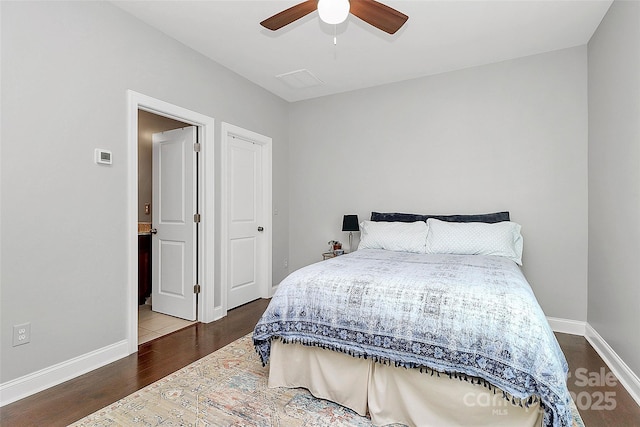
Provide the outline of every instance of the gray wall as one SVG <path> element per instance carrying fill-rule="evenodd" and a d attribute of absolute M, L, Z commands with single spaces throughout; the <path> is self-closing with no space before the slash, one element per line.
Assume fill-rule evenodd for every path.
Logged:
<path fill-rule="evenodd" d="M 127 88 L 215 117 L 218 136 L 222 120 L 273 137 L 273 206 L 280 214 L 274 217 L 273 280 L 277 284 L 287 272 L 282 263 L 290 255 L 290 271 L 319 259 L 329 239 L 348 239 L 340 230 L 342 214 L 355 213 L 365 220 L 372 210 L 435 213 L 473 213 L 507 209 L 523 227 L 525 271 L 547 316 L 589 321 L 635 372 L 640 372 L 640 341 L 636 329 L 640 322 L 638 272 L 640 199 L 639 24 L 637 3 L 616 1 L 588 46 L 588 85 L 586 47 L 579 47 L 290 105 L 108 4 L 100 2 L 0 2 L 2 15 L 1 238 L 1 383 L 120 341 L 126 336 L 127 237 Z M 32 322 L 32 343 L 11 348 L 11 324 Z M 93 148 L 112 149 L 115 164 L 107 168 L 93 164 Z"/>
<path fill-rule="evenodd" d="M 585 321 L 587 304 L 587 66 L 586 46 L 574 48 L 354 92 L 294 103 L 290 123 L 290 199 L 291 207 L 290 248 L 292 269 L 319 260 L 330 239 L 347 240 L 347 234 L 341 232 L 342 214 L 354 213 L 367 220 L 372 210 L 449 214 L 510 210 L 513 221 L 522 224 L 524 239 L 524 270 L 546 314 L 550 316 Z"/>
<path fill-rule="evenodd" d="M 287 103 L 105 2 L 2 2 L 2 64 L 1 253 L 1 383 L 123 340 L 127 331 L 127 243 L 133 230 L 127 230 L 127 106 L 127 88 L 215 118 L 218 141 L 222 120 L 273 138 L 273 205 L 281 213 L 274 218 L 274 261 L 288 256 L 288 176 Z M 12 325 L 31 321 L 31 343 L 12 348 Z M 92 158 L 96 147 L 112 150 L 114 163 L 109 167 L 95 165 Z M 279 261 L 273 266 L 275 284 L 285 275 Z M 221 159 L 218 146 L 215 163 Z"/>
<path fill-rule="evenodd" d="M 637 330 L 640 325 L 640 241 L 640 2 L 615 1 L 588 45 L 589 104 L 589 258 L 588 281 L 588 322 L 605 340 L 635 373 L 640 373 L 640 335 Z"/>

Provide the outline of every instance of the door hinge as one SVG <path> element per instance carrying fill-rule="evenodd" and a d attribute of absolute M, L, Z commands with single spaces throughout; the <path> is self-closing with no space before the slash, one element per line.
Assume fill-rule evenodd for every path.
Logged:
<path fill-rule="evenodd" d="M 201 286 L 199 284 L 195 284 L 194 287 L 194 294 L 199 294 L 201 291 Z"/>
<path fill-rule="evenodd" d="M 200 152 L 201 150 L 201 143 L 197 142 L 198 143 L 194 143 L 194 151 L 196 152 Z"/>
<path fill-rule="evenodd" d="M 201 215 L 199 213 L 195 213 L 197 214 L 194 214 L 194 223 L 200 223 L 201 219 Z"/>

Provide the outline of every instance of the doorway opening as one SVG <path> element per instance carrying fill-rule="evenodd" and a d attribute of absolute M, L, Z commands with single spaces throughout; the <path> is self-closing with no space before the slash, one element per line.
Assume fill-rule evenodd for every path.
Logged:
<path fill-rule="evenodd" d="M 154 252 L 152 256 L 161 261 L 154 264 L 159 268 L 167 267 L 155 276 L 161 279 L 170 276 L 160 288 L 164 297 L 181 294 L 185 297 L 191 289 L 193 307 L 188 319 L 207 323 L 221 317 L 220 302 L 216 308 L 214 296 L 219 290 L 214 289 L 214 262 L 200 262 L 215 259 L 214 222 L 214 119 L 193 111 L 129 90 L 128 95 L 129 112 L 128 131 L 128 193 L 129 231 L 128 248 L 129 260 L 127 341 L 130 353 L 138 352 L 139 318 L 139 308 L 143 299 L 146 306 L 147 297 L 139 293 L 140 266 L 139 231 L 149 231 L 160 244 L 151 245 L 151 251 L 164 246 L 160 254 Z M 185 149 L 189 146 L 192 155 L 195 150 L 199 159 L 193 161 L 192 168 L 185 172 L 184 176 L 191 176 L 194 187 L 183 192 L 193 194 L 190 202 L 165 203 L 164 207 L 153 206 L 153 199 L 161 200 L 180 199 L 180 185 L 168 185 L 172 192 L 168 195 L 156 196 L 139 201 L 139 176 L 142 180 L 145 174 L 139 174 L 139 140 L 139 121 L 159 115 L 159 120 L 170 127 L 177 126 L 178 130 L 166 130 L 156 134 L 159 138 L 156 148 L 164 145 L 167 149 L 152 150 L 162 158 L 173 159 L 157 170 L 166 167 L 170 174 L 180 165 L 190 163 L 179 159 L 193 158 Z M 171 223 L 191 224 L 190 232 L 194 239 L 183 243 L 173 237 L 162 240 L 160 228 L 147 219 L 146 210 L 152 218 L 154 211 L 161 212 L 161 217 L 170 220 L 158 222 L 170 228 Z M 192 247 L 194 263 L 182 263 L 182 271 L 191 271 L 192 276 L 181 276 L 175 267 L 181 250 Z M 173 138 L 182 131 L 195 141 L 190 145 L 184 142 L 166 144 L 169 137 Z M 185 213 L 178 222 L 172 216 L 180 209 L 165 208 L 191 206 L 192 202 L 195 206 L 195 210 L 182 209 Z M 156 176 L 154 181 L 170 183 L 175 181 Z M 175 155 L 178 146 L 185 148 L 181 154 Z M 176 277 L 187 277 L 180 284 Z M 140 210 L 144 220 L 140 222 Z M 165 263 L 173 259 L 174 263 Z M 153 296 L 150 303 L 154 305 Z"/>
<path fill-rule="evenodd" d="M 138 275 L 138 345 L 142 344 L 195 323 L 194 321 L 163 313 L 154 309 L 152 293 L 154 269 L 152 264 L 154 239 L 152 231 L 157 229 L 153 223 L 154 192 L 153 169 L 153 135 L 168 131 L 190 127 L 187 123 L 147 111 L 139 109 L 138 114 Z"/>

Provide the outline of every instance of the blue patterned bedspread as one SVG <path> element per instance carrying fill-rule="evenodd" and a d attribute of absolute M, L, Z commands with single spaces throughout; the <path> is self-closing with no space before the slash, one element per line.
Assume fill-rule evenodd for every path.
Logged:
<path fill-rule="evenodd" d="M 272 338 L 325 348 L 409 368 L 424 367 L 442 372 L 481 378 L 524 402 L 531 397 L 540 399 L 544 414 L 544 426 L 571 426 L 570 396 L 566 384 L 568 368 L 565 358 L 529 285 L 518 266 L 511 261 L 496 256 L 418 254 L 367 249 L 310 265 L 294 272 L 281 282 L 267 309 L 254 329 L 253 341 L 264 364 L 268 363 Z"/>

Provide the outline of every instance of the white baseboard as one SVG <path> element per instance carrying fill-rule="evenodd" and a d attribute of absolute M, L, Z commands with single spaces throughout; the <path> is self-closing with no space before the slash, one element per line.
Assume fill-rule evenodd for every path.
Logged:
<path fill-rule="evenodd" d="M 211 322 L 216 321 L 226 316 L 227 315 L 227 311 L 223 310 L 221 305 L 217 307 L 214 307 L 213 311 L 212 309 L 212 317 Z M 202 322 L 205 323 L 211 323 L 209 322 Z"/>
<path fill-rule="evenodd" d="M 0 406 L 3 406 L 51 387 L 103 366 L 128 355 L 128 342 L 124 340 L 105 347 L 35 372 L 13 380 L 0 384 Z"/>
<path fill-rule="evenodd" d="M 553 331 L 563 333 L 574 335 L 584 336 L 586 328 L 586 322 L 552 317 L 547 317 L 547 320 Z"/>
<path fill-rule="evenodd" d="M 586 328 L 585 337 L 599 355 L 624 387 L 636 402 L 640 405 L 640 379 L 626 364 L 608 344 L 598 333 L 594 328 L 587 323 Z"/>

